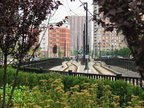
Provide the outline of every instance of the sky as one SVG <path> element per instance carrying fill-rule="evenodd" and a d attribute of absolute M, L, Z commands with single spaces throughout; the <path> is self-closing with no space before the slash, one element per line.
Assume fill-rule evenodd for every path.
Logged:
<path fill-rule="evenodd" d="M 57 20 L 55 21 L 60 20 L 65 18 L 65 16 L 69 16 L 73 15 L 80 16 L 87 14 L 86 13 L 83 7 L 81 2 L 87 2 L 88 4 L 88 10 L 90 11 L 89 16 L 91 12 L 92 15 L 93 5 L 92 4 L 93 0 L 76 0 L 72 2 L 70 1 L 72 0 L 60 0 L 60 2 L 64 5 L 59 6 L 58 10 L 57 10 L 52 18 L 52 20 Z"/>

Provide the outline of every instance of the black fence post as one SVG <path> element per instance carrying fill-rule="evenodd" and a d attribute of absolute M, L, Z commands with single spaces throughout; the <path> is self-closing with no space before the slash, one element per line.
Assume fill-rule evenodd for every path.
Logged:
<path fill-rule="evenodd" d="M 43 71 L 43 67 L 40 67 L 40 73 L 44 72 Z"/>
<path fill-rule="evenodd" d="M 69 75 L 71 75 L 72 71 L 73 70 L 68 70 Z"/>
<path fill-rule="evenodd" d="M 26 70 L 25 65 L 23 68 L 24 73 Z"/>
<path fill-rule="evenodd" d="M 116 77 L 117 80 L 121 79 L 122 75 L 123 74 L 117 74 Z"/>

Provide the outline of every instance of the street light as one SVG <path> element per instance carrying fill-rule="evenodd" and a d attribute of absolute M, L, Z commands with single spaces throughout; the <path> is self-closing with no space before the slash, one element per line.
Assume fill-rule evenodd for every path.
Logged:
<path fill-rule="evenodd" d="M 113 48 L 114 46 L 112 44 L 111 49 L 112 47 L 111 53 L 112 51 L 112 58 L 113 56 Z"/>
<path fill-rule="evenodd" d="M 88 38 L 88 3 L 87 2 L 83 3 L 87 6 L 85 7 L 86 13 L 86 27 L 85 38 L 85 42 L 86 46 L 85 44 L 86 49 L 85 56 L 85 69 L 83 70 L 89 70 L 88 63 L 88 55 L 89 51 Z"/>
<path fill-rule="evenodd" d="M 100 42 L 98 43 L 99 47 L 99 54 L 101 58 L 101 43 Z"/>
<path fill-rule="evenodd" d="M 77 37 L 77 63 L 78 61 L 78 35 Z"/>

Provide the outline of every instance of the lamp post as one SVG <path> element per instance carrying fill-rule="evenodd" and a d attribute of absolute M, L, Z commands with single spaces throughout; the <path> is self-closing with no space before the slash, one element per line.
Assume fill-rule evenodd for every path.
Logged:
<path fill-rule="evenodd" d="M 85 24 L 84 24 L 83 37 L 83 66 L 85 63 Z"/>
<path fill-rule="evenodd" d="M 77 63 L 78 61 L 78 35 L 77 37 Z"/>
<path fill-rule="evenodd" d="M 95 49 L 94 53 L 95 51 L 95 60 L 97 55 L 96 49 L 96 45 L 94 51 Z"/>
<path fill-rule="evenodd" d="M 85 69 L 83 70 L 89 70 L 88 63 L 88 55 L 89 51 L 88 38 L 88 3 L 87 2 L 83 3 L 87 6 L 85 6 L 86 14 L 86 29 L 85 36 L 85 40 L 86 44 L 85 42 L 86 46 L 85 44 L 86 49 L 85 56 Z"/>
<path fill-rule="evenodd" d="M 101 59 L 101 43 L 99 41 L 98 45 L 99 43 L 99 55 Z"/>
<path fill-rule="evenodd" d="M 111 47 L 112 47 L 111 53 L 112 51 L 112 58 L 114 56 L 113 53 L 113 46 L 114 48 L 113 44 Z"/>

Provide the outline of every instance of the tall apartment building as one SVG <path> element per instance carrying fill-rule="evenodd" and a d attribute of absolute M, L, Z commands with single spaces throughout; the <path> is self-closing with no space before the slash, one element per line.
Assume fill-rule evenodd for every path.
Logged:
<path fill-rule="evenodd" d="M 61 57 L 69 57 L 70 55 L 70 29 L 68 24 L 65 24 L 61 27 L 53 27 L 53 29 L 50 29 L 49 27 L 48 32 L 48 57 L 59 57 L 58 53 L 59 54 L 62 53 Z M 53 49 L 54 45 L 57 45 L 57 52 L 56 56 L 53 52 Z"/>
<path fill-rule="evenodd" d="M 124 37 L 121 33 L 117 34 L 115 30 L 112 32 L 105 32 L 101 25 L 98 25 L 96 21 L 95 22 L 94 20 L 93 27 L 94 31 L 93 29 L 94 40 L 93 45 L 94 43 L 94 49 L 99 52 L 102 51 L 108 51 L 122 48 L 126 47 L 126 43 L 122 40 L 124 40 Z M 99 9 L 98 5 L 94 4 L 94 14 L 97 13 L 99 13 Z M 105 19 L 106 22 L 110 22 L 109 21 L 108 17 L 107 19 Z M 99 16 L 102 17 L 102 16 L 103 15 Z M 99 18 L 98 15 L 97 18 Z"/>
<path fill-rule="evenodd" d="M 78 45 L 79 50 L 82 45 L 83 47 L 83 35 L 84 25 L 86 22 L 86 16 L 68 16 L 68 20 L 70 24 L 70 31 L 71 29 L 70 35 L 71 41 L 70 39 L 71 43 L 71 50 L 72 52 L 76 50 L 77 50 L 77 43 Z M 93 41 L 91 40 L 93 40 L 92 37 L 93 39 L 92 34 L 92 24 L 91 17 L 88 17 L 88 43 L 90 47 L 90 51 L 91 50 Z M 78 39 L 78 44 L 77 42 Z"/>

